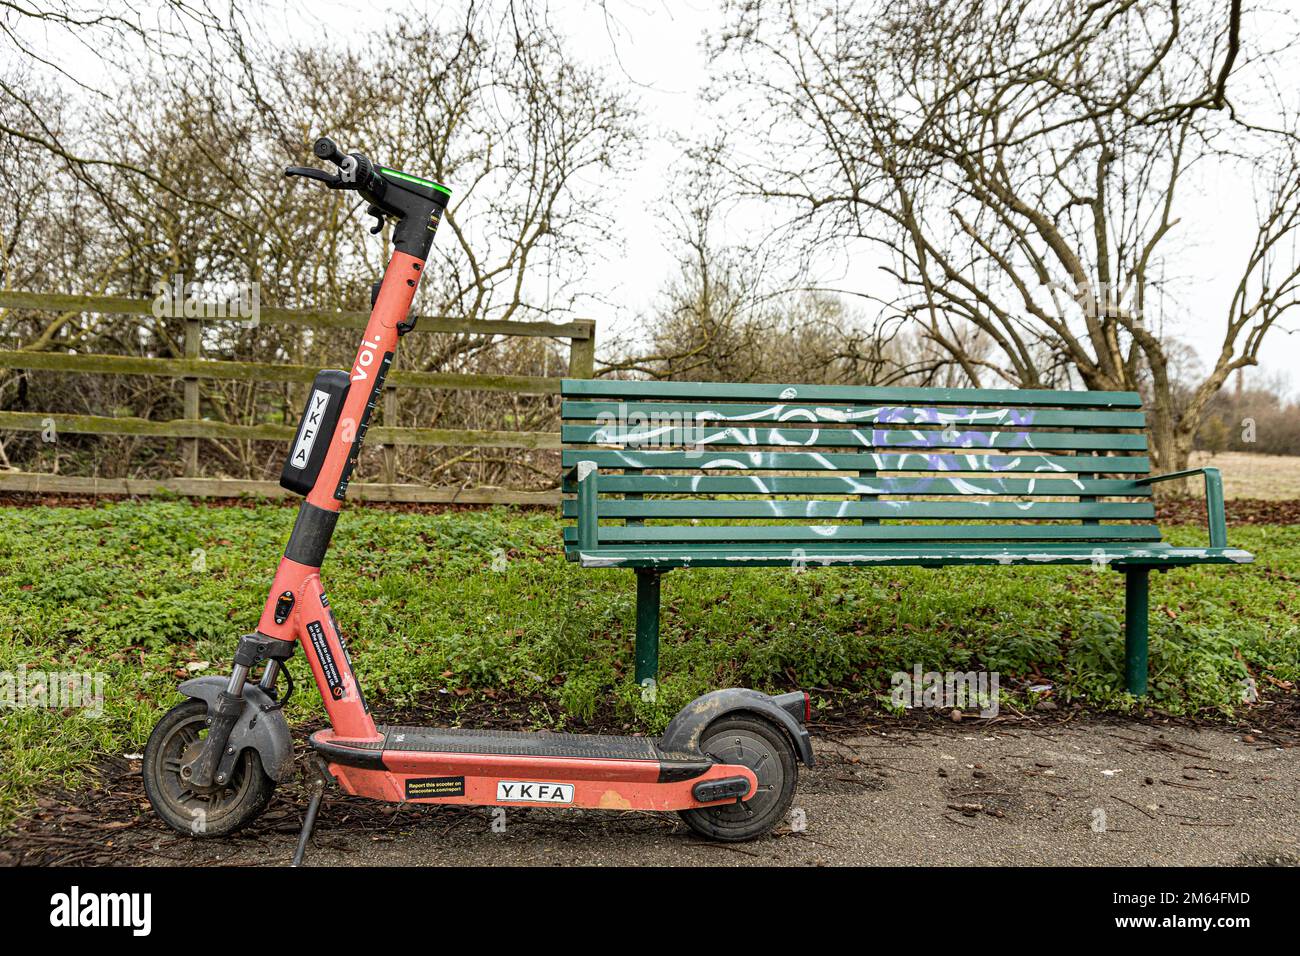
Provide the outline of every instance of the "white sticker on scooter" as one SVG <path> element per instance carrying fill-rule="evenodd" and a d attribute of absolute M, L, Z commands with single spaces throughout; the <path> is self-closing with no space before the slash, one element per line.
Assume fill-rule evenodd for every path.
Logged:
<path fill-rule="evenodd" d="M 500 802 L 528 802 L 552 804 L 572 804 L 574 796 L 574 786 L 569 784 L 511 781 L 498 781 L 496 799 Z"/>
<path fill-rule="evenodd" d="M 323 415 L 329 403 L 329 396 L 327 392 L 317 389 L 313 393 L 289 462 L 291 467 L 301 470 L 306 467 L 318 435 Z"/>

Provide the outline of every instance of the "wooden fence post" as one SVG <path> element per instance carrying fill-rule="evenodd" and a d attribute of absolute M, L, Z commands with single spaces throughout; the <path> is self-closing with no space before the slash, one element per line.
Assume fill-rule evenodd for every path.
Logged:
<path fill-rule="evenodd" d="M 569 376 L 573 378 L 594 378 L 595 350 L 595 320 L 576 320 L 574 324 L 584 326 L 587 330 L 587 335 L 583 337 L 575 337 L 571 339 L 571 346 L 569 366 Z"/>
<path fill-rule="evenodd" d="M 187 318 L 185 322 L 184 351 L 186 359 L 195 360 L 201 358 L 201 346 L 202 324 L 198 318 Z M 200 402 L 199 379 L 195 377 L 185 377 L 183 398 L 184 406 L 183 413 L 186 420 L 198 420 L 200 416 Z M 183 475 L 187 477 L 197 477 L 199 470 L 199 438 L 189 438 L 182 441 L 182 453 Z"/>

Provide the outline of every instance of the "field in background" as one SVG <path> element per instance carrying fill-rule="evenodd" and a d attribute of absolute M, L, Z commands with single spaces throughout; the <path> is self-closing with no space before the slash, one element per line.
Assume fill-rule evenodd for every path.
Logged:
<path fill-rule="evenodd" d="M 1300 499 L 1300 456 L 1283 456 L 1236 452 L 1226 452 L 1211 456 L 1203 452 L 1197 452 L 1192 455 L 1191 467 L 1214 466 L 1222 471 L 1226 498 L 1253 498 L 1273 500 Z M 1188 491 L 1203 497 L 1203 486 L 1195 479 L 1189 482 Z"/>

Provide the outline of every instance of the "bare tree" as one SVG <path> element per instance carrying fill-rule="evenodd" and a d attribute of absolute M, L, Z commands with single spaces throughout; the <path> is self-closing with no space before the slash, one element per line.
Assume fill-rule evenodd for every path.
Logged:
<path fill-rule="evenodd" d="M 685 167 L 674 176 L 664 202 L 667 241 L 677 254 L 677 271 L 665 281 L 655 306 L 640 324 L 643 340 L 617 342 L 608 347 L 603 375 L 647 375 L 654 378 L 695 381 L 771 381 L 834 384 L 936 384 L 951 367 L 951 359 L 927 341 L 921 341 L 899 321 L 871 324 L 861 309 L 837 295 L 774 278 L 771 259 L 780 258 L 769 249 L 724 238 L 744 233 L 737 221 L 727 221 L 731 207 L 714 148 L 693 150 Z M 980 343 L 966 343 L 973 352 Z M 967 339 L 977 339 L 977 329 Z"/>
<path fill-rule="evenodd" d="M 630 102 L 603 74 L 580 66 L 568 42 L 527 6 L 466 4 L 454 16 L 412 13 L 391 29 L 381 27 L 346 52 L 314 48 L 232 28 L 164 60 L 144 60 L 105 97 L 83 91 L 29 62 L 0 75 L 13 97 L 0 88 L 0 156 L 20 166 L 0 187 L 0 244 L 6 251 L 3 280 L 9 287 L 39 291 L 151 295 L 156 281 L 179 276 L 212 288 L 255 281 L 265 306 L 362 309 L 382 269 L 385 245 L 358 228 L 357 197 L 284 181 L 281 170 L 308 157 L 312 138 L 324 132 L 391 165 L 448 182 L 454 193 L 416 308 L 421 313 L 479 320 L 572 316 L 583 302 L 567 279 L 579 275 L 609 233 L 602 203 L 638 145 Z M 180 320 L 0 310 L 0 331 L 7 347 L 155 355 L 182 355 Z M 403 351 L 403 365 L 437 371 L 553 375 L 565 361 L 555 342 L 522 343 L 481 335 L 413 335 Z M 400 424 L 465 428 L 543 430 L 553 423 L 556 403 L 545 396 L 409 392 Z M 20 372 L 0 374 L 0 406 L 19 400 L 18 390 L 38 381 L 43 409 L 177 417 L 175 388 L 161 380 L 148 392 L 113 379 L 110 393 Z M 301 365 L 336 360 L 352 348 L 351 333 L 230 325 L 205 330 L 205 355 L 234 359 L 277 357 Z M 204 382 L 203 413 L 242 423 L 290 417 L 299 402 L 277 383 Z M 403 458 L 422 475 L 450 473 L 456 481 L 500 483 L 516 466 L 531 477 L 527 459 L 403 450 Z M 274 456 L 256 443 L 209 440 L 203 446 L 226 474 L 262 474 Z M 99 456 L 107 468 L 133 467 L 129 453 Z"/>
<path fill-rule="evenodd" d="M 744 192 L 790 204 L 793 222 L 820 242 L 865 239 L 879 246 L 897 294 L 884 317 L 905 316 L 957 363 L 970 383 L 1004 382 L 1031 388 L 1077 383 L 1096 389 L 1140 389 L 1148 395 L 1154 458 L 1166 469 L 1183 468 L 1208 404 L 1234 370 L 1257 363 L 1265 335 L 1296 302 L 1300 275 L 1293 245 L 1300 221 L 1300 148 L 1295 115 L 1273 81 L 1291 48 L 1285 31 L 1248 36 L 1239 1 L 1188 4 L 1175 0 L 1007 0 L 957 4 L 936 0 L 894 0 L 872 4 L 758 0 L 732 5 L 732 28 L 715 49 L 733 98 L 724 101 L 737 129 L 752 132 L 730 165 Z M 1196 184 L 1217 176 L 1249 177 L 1258 201 L 1258 229 L 1252 248 L 1223 250 L 1241 271 L 1233 301 L 1213 320 L 1223 331 L 1221 348 L 1203 377 L 1183 389 L 1172 374 L 1173 327 L 1156 305 L 1180 289 L 1166 278 L 1176 251 L 1181 209 Z M 1268 107 L 1267 119 L 1255 119 L 1240 86 Z M 971 328 L 994 347 L 983 356 L 969 349 Z M 1197 302 L 1195 321 L 1212 321 Z"/>

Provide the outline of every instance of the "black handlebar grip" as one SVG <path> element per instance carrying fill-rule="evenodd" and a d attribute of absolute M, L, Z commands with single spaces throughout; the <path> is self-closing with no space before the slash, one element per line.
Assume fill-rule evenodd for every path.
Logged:
<path fill-rule="evenodd" d="M 335 142 L 327 137 L 322 137 L 314 143 L 313 152 L 318 158 L 329 161 L 340 166 L 346 157 Z"/>

